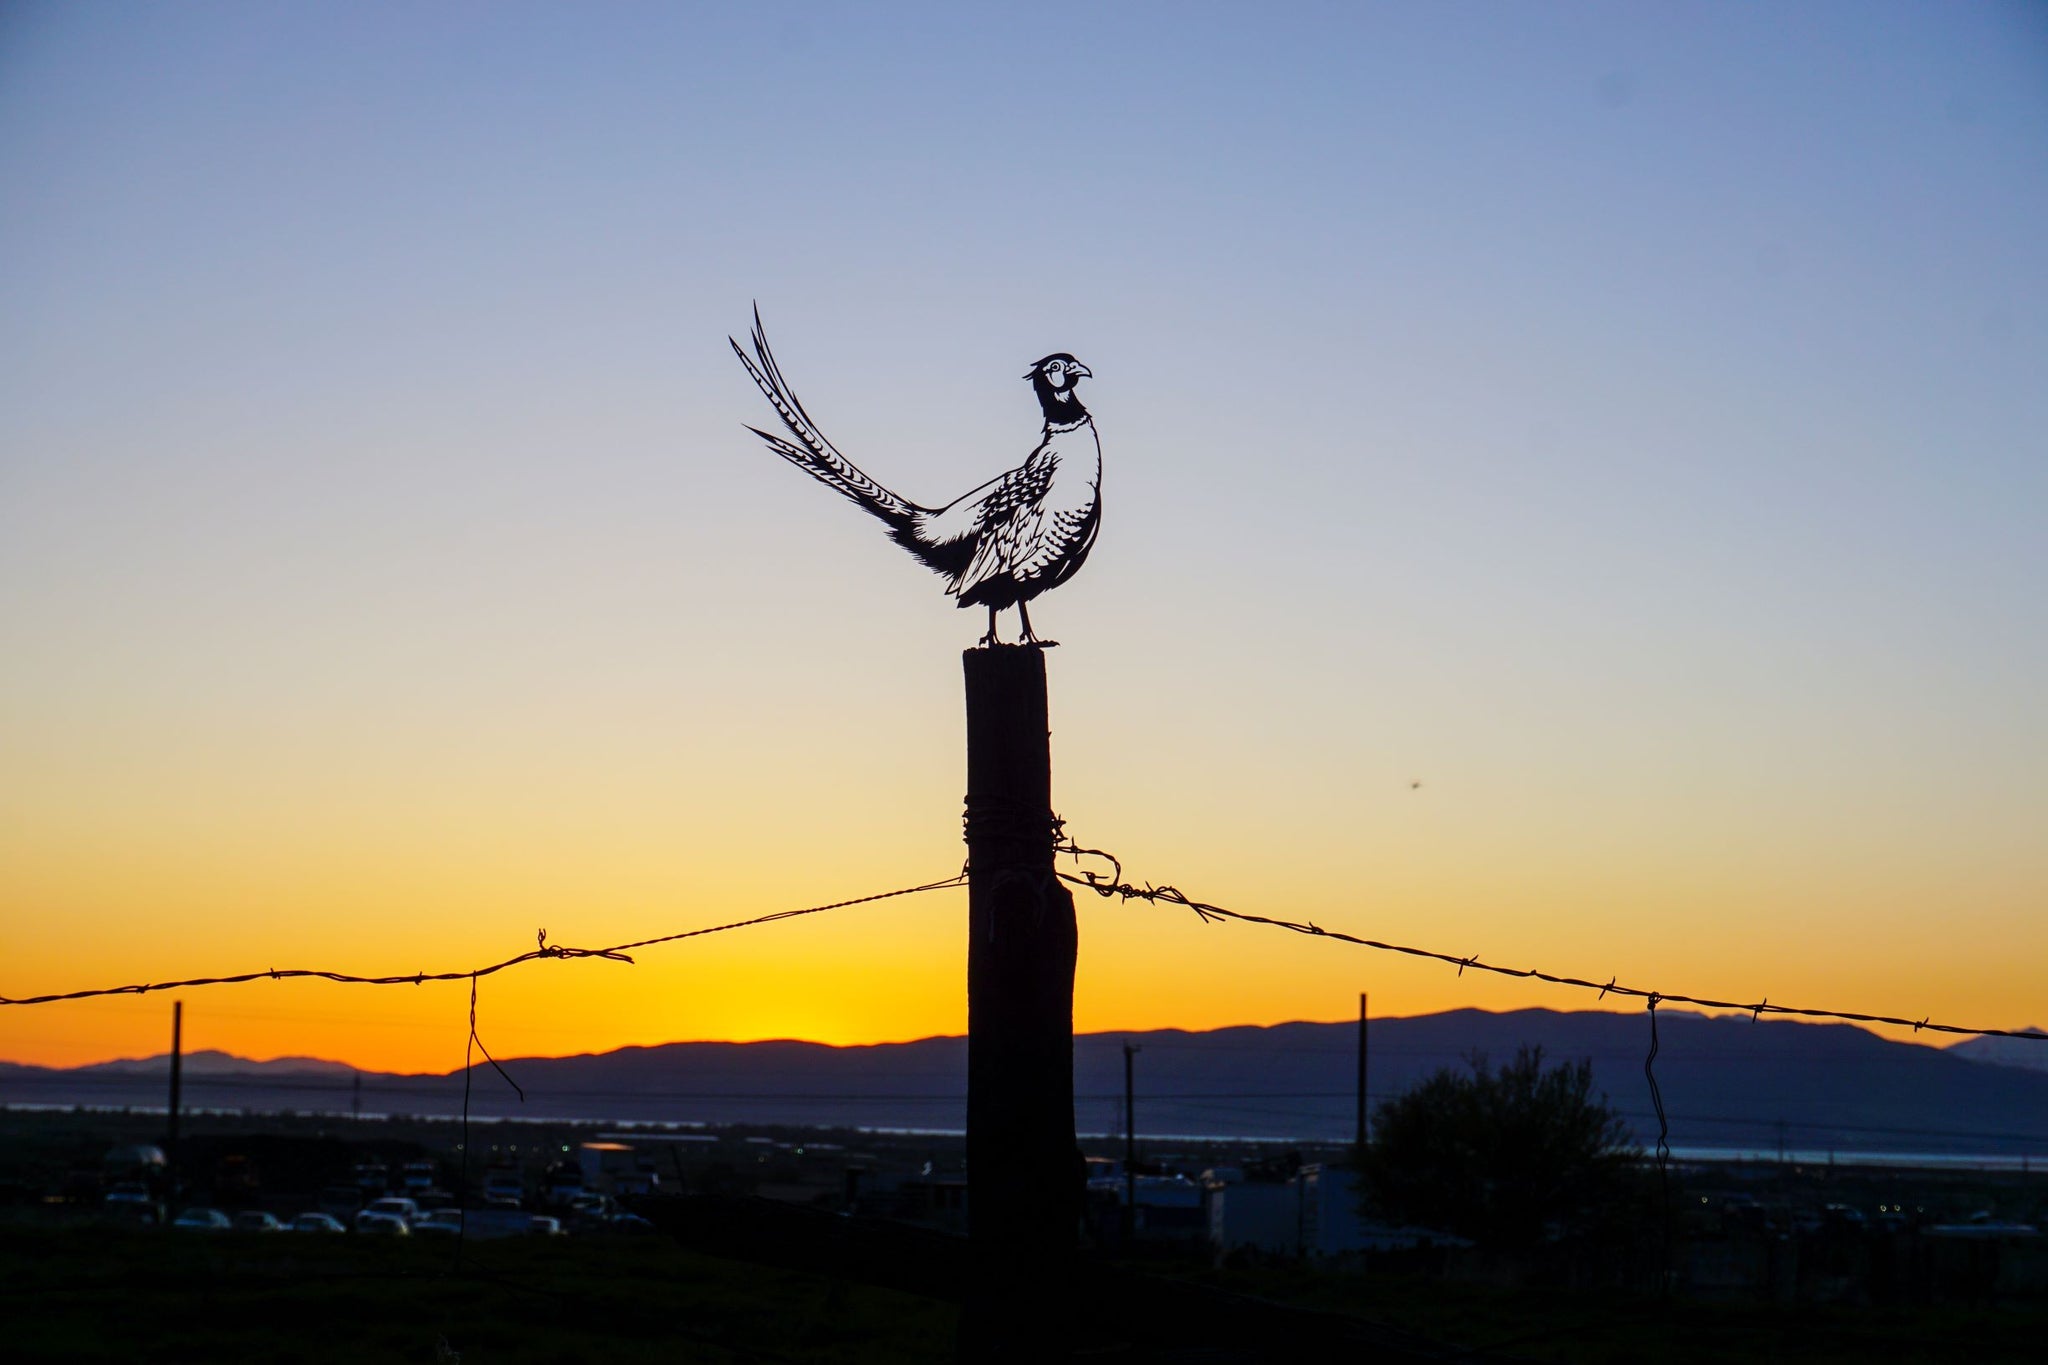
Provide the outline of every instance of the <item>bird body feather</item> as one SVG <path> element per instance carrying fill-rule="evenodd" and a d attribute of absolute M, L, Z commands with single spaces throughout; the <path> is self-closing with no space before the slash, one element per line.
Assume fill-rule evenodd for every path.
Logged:
<path fill-rule="evenodd" d="M 948 587 L 962 607 L 982 605 L 1006 607 L 1032 598 L 1070 577 L 1087 555 L 1099 526 L 1100 446 L 1091 421 L 1086 419 L 1064 432 L 1050 432 L 1023 465 L 973 493 L 976 553 Z"/>

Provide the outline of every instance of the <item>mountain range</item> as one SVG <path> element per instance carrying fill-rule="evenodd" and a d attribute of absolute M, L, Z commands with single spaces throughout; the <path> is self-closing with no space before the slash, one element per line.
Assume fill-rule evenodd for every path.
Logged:
<path fill-rule="evenodd" d="M 2037 1043 L 2018 1037 L 1979 1036 L 1966 1039 L 1947 1048 L 1950 1053 L 1977 1061 L 2048 1071 L 2048 1041 Z M 2048 1030 L 2029 1026 L 2019 1032 L 2048 1040 Z"/>
<path fill-rule="evenodd" d="M 1659 1011 L 1655 1075 L 1674 1146 L 2048 1154 L 2048 1071 L 2004 1063 L 2011 1049 L 2020 1061 L 2048 1062 L 2048 1042 L 1984 1038 L 1945 1049 L 1886 1039 L 1852 1025 Z M 685 1042 L 574 1056 L 503 1059 L 524 1100 L 480 1059 L 470 1078 L 473 1116 L 959 1130 L 964 1122 L 966 1039 L 939 1038 L 845 1048 L 801 1041 Z M 1124 1044 L 1134 1045 L 1136 1123 L 1140 1133 L 1341 1140 L 1355 1130 L 1358 1025 L 1298 1022 L 1267 1026 L 1076 1035 L 1076 1117 L 1082 1132 L 1121 1132 Z M 1523 1046 L 1539 1046 L 1550 1060 L 1590 1060 L 1595 1083 L 1643 1142 L 1653 1141 L 1658 1127 L 1646 1067 L 1651 1027 L 1642 1012 L 1464 1011 L 1371 1021 L 1367 1088 L 1375 1104 L 1444 1067 L 1464 1067 L 1475 1054 L 1505 1063 Z M 196 1052 L 183 1059 L 184 1104 L 191 1108 L 455 1115 L 461 1111 L 465 1076 L 358 1072 L 342 1063 L 304 1057 L 255 1062 L 218 1052 Z M 0 1063 L 0 1104 L 163 1106 L 169 1059 L 155 1057 L 60 1069 Z"/>

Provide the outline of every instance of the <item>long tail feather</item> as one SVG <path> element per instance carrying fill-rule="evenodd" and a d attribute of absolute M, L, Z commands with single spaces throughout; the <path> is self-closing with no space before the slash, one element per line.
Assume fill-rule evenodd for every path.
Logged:
<path fill-rule="evenodd" d="M 778 455 L 899 530 L 926 510 L 878 484 L 850 461 L 824 437 L 784 379 L 770 349 L 756 305 L 752 341 L 754 354 L 751 358 L 736 339 L 728 338 L 734 351 L 794 439 L 794 443 L 756 428 L 748 427 Z"/>

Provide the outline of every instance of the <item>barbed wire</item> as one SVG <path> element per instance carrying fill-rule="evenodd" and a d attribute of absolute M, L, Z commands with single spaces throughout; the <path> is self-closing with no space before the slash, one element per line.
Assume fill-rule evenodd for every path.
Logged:
<path fill-rule="evenodd" d="M 1357 936 L 1315 924 L 1236 911 L 1193 899 L 1172 885 L 1135 884 L 1124 880 L 1121 861 L 1104 850 L 1081 847 L 1063 836 L 1054 851 L 1076 858 L 1100 858 L 1112 866 L 1109 876 L 1089 870 L 1056 873 L 1059 879 L 1104 897 L 1176 905 L 1189 910 L 1206 923 L 1231 920 L 1274 927 L 1372 949 L 1438 961 L 1458 968 L 1460 976 L 1466 969 L 1596 991 L 1602 999 L 1610 994 L 1650 1001 L 1747 1012 L 1755 1019 L 1767 1014 L 1889 1025 L 1945 1034 L 2017 1038 L 2048 1044 L 2048 1033 L 1966 1026 L 1872 1013 L 1774 1004 L 1766 998 L 1750 1003 L 1626 986 L 1611 978 L 1607 983 L 1528 968 L 1512 968 L 1482 961 L 1477 955 L 1463 956 Z"/>
<path fill-rule="evenodd" d="M 631 951 L 692 938 L 746 928 L 884 900 L 965 885 L 967 874 L 963 871 L 950 877 L 918 885 L 806 908 L 781 911 L 744 920 L 664 935 L 603 948 L 578 948 L 548 943 L 546 929 L 538 930 L 536 948 L 491 965 L 474 969 L 379 976 L 363 976 L 317 969 L 268 969 L 235 974 L 97 988 L 19 998 L 0 996 L 0 1006 L 29 1006 L 99 997 L 233 984 L 269 979 L 316 978 L 347 984 L 383 986 L 473 980 L 536 960 L 595 958 L 632 964 Z"/>
<path fill-rule="evenodd" d="M 1109 876 L 1090 870 L 1056 873 L 1059 879 L 1104 897 L 1181 906 L 1205 922 L 1234 921 L 1265 925 L 1381 951 L 1434 960 L 1456 967 L 1461 977 L 1466 969 L 1594 991 L 1603 999 L 1609 994 L 1663 1003 L 1748 1012 L 1755 1019 L 1767 1014 L 1885 1025 L 1956 1035 L 2013 1038 L 2048 1043 L 2048 1033 L 1959 1025 L 1893 1015 L 1771 1003 L 1768 998 L 1747 1002 L 1634 987 L 1610 978 L 1607 982 L 1485 962 L 1476 954 L 1465 956 L 1368 938 L 1301 921 L 1237 911 L 1194 899 L 1170 884 L 1137 884 L 1123 880 L 1122 861 L 1108 851 L 1080 846 L 1064 833 L 1063 823 L 1054 816 L 1055 851 L 1077 859 L 1100 858 L 1112 867 Z M 535 960 L 589 958 L 634 963 L 629 953 L 638 949 L 967 884 L 968 871 L 919 885 L 599 948 L 582 948 L 548 943 L 545 927 L 537 932 L 537 948 L 487 966 L 464 970 L 369 976 L 317 969 L 267 969 L 236 974 L 93 988 L 18 998 L 0 996 L 0 1006 L 24 1006 L 264 980 L 315 978 L 346 984 L 399 985 L 479 979 Z"/>

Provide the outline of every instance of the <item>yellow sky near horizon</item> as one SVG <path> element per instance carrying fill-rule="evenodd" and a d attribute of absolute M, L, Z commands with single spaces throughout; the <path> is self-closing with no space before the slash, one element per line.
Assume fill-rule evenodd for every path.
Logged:
<path fill-rule="evenodd" d="M 86 950 L 59 916 L 12 926 L 8 993 L 279 967 L 313 967 L 365 975 L 467 969 L 524 951 L 543 926 L 555 944 L 602 946 L 950 875 L 960 854 L 940 837 L 917 859 L 844 847 L 852 870 L 833 880 L 762 857 L 744 872 L 727 862 L 701 876 L 628 860 L 616 825 L 550 847 L 509 831 L 488 852 L 410 849 L 408 858 L 367 868 L 336 851 L 272 845 L 259 860 L 228 838 L 210 859 L 194 841 L 88 865 L 56 839 L 38 840 L 51 899 L 155 905 Z M 1387 808 L 1404 808 L 1413 838 L 1404 861 L 1379 850 L 1372 885 L 1343 886 L 1341 859 L 1296 846 L 1304 861 L 1235 868 L 1221 828 L 1191 842 L 1209 856 L 1149 867 L 1145 844 L 1120 848 L 1130 872 L 1230 907 L 1497 962 L 1709 996 L 1904 1014 L 1997 1028 L 2033 1022 L 2025 982 L 2002 1001 L 1964 978 L 1946 987 L 1926 968 L 1945 947 L 1938 926 L 1800 957 L 1793 972 L 1753 942 L 1711 932 L 1714 899 L 1745 892 L 1733 881 L 1654 896 L 1645 869 L 1577 879 L 1560 872 L 1411 865 L 1435 819 L 1421 803 L 1462 804 L 1405 784 Z M 838 1044 L 898 1041 L 964 1030 L 965 890 L 947 889 L 641 950 L 632 966 L 596 960 L 537 961 L 480 982 L 480 1032 L 497 1055 L 558 1055 L 672 1041 L 793 1037 Z M 1212 1027 L 1350 1018 L 1359 990 L 1371 991 L 1377 1015 L 1404 1015 L 1456 1008 L 1613 1008 L 1585 992 L 1500 978 L 1249 924 L 1201 924 L 1189 912 L 1077 895 L 1082 934 L 1076 1030 Z M 443 1072 L 461 1063 L 468 994 L 464 982 L 370 988 L 303 979 L 178 991 L 186 1006 L 186 1043 L 258 1058 L 310 1054 L 376 1070 Z M 0 1009 L 0 1058 L 70 1066 L 166 1050 L 169 995 Z M 1872 878 L 1859 892 L 1907 931 L 1916 892 Z M 1811 890 L 1795 886 L 1777 891 L 1781 922 Z M 855 819 L 876 842 L 892 842 L 888 820 Z M 606 879 L 578 873 L 594 843 Z M 38 859 L 16 857 L 12 887 L 35 887 L 19 873 Z M 1747 922 L 1751 932 L 1774 919 L 1768 905 Z M 75 912 L 115 923 L 105 909 Z"/>

